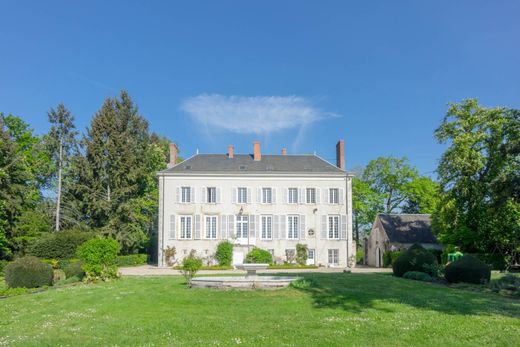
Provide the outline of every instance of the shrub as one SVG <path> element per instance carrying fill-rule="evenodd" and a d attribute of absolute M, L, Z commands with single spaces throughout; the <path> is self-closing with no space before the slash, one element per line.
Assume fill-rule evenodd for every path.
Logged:
<path fill-rule="evenodd" d="M 85 272 L 82 267 L 82 262 L 78 260 L 70 262 L 66 265 L 65 265 L 63 269 L 65 273 L 67 279 L 73 277 L 77 277 L 81 279 L 85 276 Z"/>
<path fill-rule="evenodd" d="M 12 288 L 22 287 L 27 288 L 33 288 L 52 285 L 53 277 L 53 270 L 51 265 L 45 263 L 39 259 L 33 256 L 27 256 L 25 257 L 19 258 L 6 266 L 5 271 L 5 280 L 7 285 Z"/>
<path fill-rule="evenodd" d="M 260 248 L 254 247 L 246 256 L 245 263 L 262 263 L 271 264 L 272 262 L 272 256 L 270 252 L 266 250 Z"/>
<path fill-rule="evenodd" d="M 55 283 L 55 285 L 59 285 L 57 286 L 63 285 L 80 282 L 83 279 L 77 276 L 73 276 L 71 277 L 67 277 L 66 279 L 60 280 L 61 281 Z"/>
<path fill-rule="evenodd" d="M 66 277 L 65 273 L 63 270 L 59 269 L 54 269 L 53 272 L 53 283 L 55 283 L 64 280 Z"/>
<path fill-rule="evenodd" d="M 407 250 L 402 253 L 394 262 L 392 266 L 394 276 L 401 277 L 408 271 L 417 271 L 430 273 L 431 272 L 428 268 L 435 264 L 436 260 L 433 254 L 432 254 L 421 246 L 417 244 L 414 244 Z"/>
<path fill-rule="evenodd" d="M 195 256 L 195 252 L 193 249 L 188 256 L 183 259 L 181 271 L 185 278 L 187 282 L 188 286 L 191 286 L 191 281 L 192 279 L 200 269 L 202 266 L 202 260 L 199 258 Z"/>
<path fill-rule="evenodd" d="M 77 255 L 84 262 L 82 267 L 85 271 L 87 281 L 91 281 L 99 279 L 104 281 L 109 279 L 118 277 L 117 267 L 116 265 L 117 255 L 120 249 L 120 245 L 116 240 L 108 238 L 95 238 L 86 242 L 78 248 Z"/>
<path fill-rule="evenodd" d="M 470 255 L 466 255 L 456 261 L 448 264 L 445 269 L 445 277 L 449 282 L 454 283 L 462 282 L 469 283 L 480 284 L 489 282 L 491 273 L 491 270 L 489 266 L 477 258 Z"/>
<path fill-rule="evenodd" d="M 508 274 L 495 281 L 491 282 L 490 288 L 495 292 L 506 292 L 507 294 L 511 294 L 516 296 L 520 296 L 520 277 L 510 274 Z"/>
<path fill-rule="evenodd" d="M 362 249 L 358 249 L 356 252 L 356 264 L 362 264 L 364 257 L 364 250 Z"/>
<path fill-rule="evenodd" d="M 33 255 L 37 257 L 49 259 L 68 259 L 74 257 L 79 246 L 88 240 L 94 237 L 93 233 L 89 232 L 74 230 L 68 231 L 60 231 L 49 234 L 37 240 L 28 247 L 28 254 Z"/>
<path fill-rule="evenodd" d="M 117 266 L 121 267 L 126 266 L 136 266 L 146 264 L 147 260 L 147 255 L 145 254 L 129 254 L 131 255 L 126 255 L 118 256 L 116 262 Z"/>
<path fill-rule="evenodd" d="M 6 260 L 0 260 L 0 275 L 3 275 L 4 273 L 5 268 L 8 264 L 9 262 Z"/>
<path fill-rule="evenodd" d="M 403 278 L 408 279 L 421 281 L 430 282 L 432 281 L 432 277 L 428 274 L 424 272 L 416 271 L 407 271 L 403 276 Z"/>
<path fill-rule="evenodd" d="M 308 249 L 307 245 L 298 243 L 296 246 L 296 262 L 300 265 L 306 265 L 307 260 L 308 256 Z"/>
<path fill-rule="evenodd" d="M 42 259 L 42 261 L 52 266 L 53 269 L 60 269 L 61 267 L 60 261 L 56 259 Z"/>
<path fill-rule="evenodd" d="M 401 251 L 388 251 L 383 254 L 383 267 L 391 267 L 397 258 L 401 255 Z"/>
<path fill-rule="evenodd" d="M 218 244 L 217 249 L 215 254 L 215 258 L 221 266 L 231 266 L 233 254 L 233 245 L 231 242 L 227 241 L 223 241 Z"/>
<path fill-rule="evenodd" d="M 164 248 L 164 255 L 167 266 L 174 266 L 176 262 L 175 259 L 176 252 L 176 248 L 174 247 L 167 246 L 165 250 Z"/>

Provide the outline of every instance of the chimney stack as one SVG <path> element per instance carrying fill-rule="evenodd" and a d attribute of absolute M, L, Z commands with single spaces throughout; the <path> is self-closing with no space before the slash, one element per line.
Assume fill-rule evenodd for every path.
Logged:
<path fill-rule="evenodd" d="M 340 140 L 339 140 L 336 146 L 336 163 L 337 167 L 343 170 L 345 170 L 345 161 L 344 144 L 344 140 L 342 139 Z"/>
<path fill-rule="evenodd" d="M 287 149 L 286 148 L 282 148 L 281 153 L 282 155 L 286 155 L 287 153 Z"/>
<path fill-rule="evenodd" d="M 261 160 L 261 156 L 260 143 L 259 141 L 254 141 L 253 145 L 254 149 L 253 153 L 253 157 L 255 161 L 259 161 Z"/>
<path fill-rule="evenodd" d="M 230 159 L 234 157 L 234 149 L 233 145 L 228 145 L 228 158 L 230 158 Z"/>
<path fill-rule="evenodd" d="M 168 165 L 168 168 L 170 168 L 174 166 L 176 164 L 178 155 L 178 148 L 176 144 L 174 143 L 170 143 L 169 146 L 169 151 L 170 157 Z"/>

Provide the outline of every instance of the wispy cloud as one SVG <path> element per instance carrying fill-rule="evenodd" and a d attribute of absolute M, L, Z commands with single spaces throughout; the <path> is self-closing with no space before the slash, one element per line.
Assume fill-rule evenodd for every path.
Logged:
<path fill-rule="evenodd" d="M 252 134 L 265 135 L 275 132 L 292 129 L 298 129 L 298 135 L 295 142 L 299 142 L 307 126 L 315 122 L 337 115 L 323 111 L 316 107 L 306 98 L 297 96 L 225 96 L 216 94 L 210 95 L 205 94 L 185 99 L 180 108 L 189 114 L 192 119 L 207 128 L 216 129 L 242 134 Z"/>

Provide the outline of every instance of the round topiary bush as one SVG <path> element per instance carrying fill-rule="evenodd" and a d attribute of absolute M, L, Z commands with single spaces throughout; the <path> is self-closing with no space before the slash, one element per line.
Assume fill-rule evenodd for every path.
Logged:
<path fill-rule="evenodd" d="M 401 277 L 407 272 L 412 271 L 416 271 L 423 272 L 427 273 L 431 275 L 432 268 L 436 263 L 436 259 L 434 255 L 430 252 L 418 244 L 413 244 L 409 249 L 405 251 L 396 259 L 392 265 L 393 271 L 394 276 Z"/>
<path fill-rule="evenodd" d="M 85 271 L 87 281 L 93 281 L 98 279 L 105 280 L 118 277 L 118 274 L 116 262 L 120 247 L 119 243 L 115 240 L 110 238 L 96 238 L 88 241 L 83 244 L 78 248 L 77 253 L 78 257 L 83 261 L 82 267 Z"/>
<path fill-rule="evenodd" d="M 5 269 L 5 281 L 8 286 L 12 288 L 24 287 L 27 288 L 33 288 L 52 285 L 53 277 L 53 270 L 51 265 L 45 263 L 36 257 L 32 256 L 25 256 L 27 257 L 20 258 L 8 264 Z"/>
<path fill-rule="evenodd" d="M 489 266 L 477 258 L 470 255 L 466 255 L 456 261 L 448 264 L 445 269 L 445 276 L 446 280 L 452 283 L 464 282 L 468 283 L 481 284 L 490 282 L 491 270 Z"/>
<path fill-rule="evenodd" d="M 432 281 L 432 277 L 428 274 L 424 272 L 414 271 L 407 271 L 403 276 L 403 278 L 408 279 L 421 281 L 430 282 Z"/>
<path fill-rule="evenodd" d="M 231 242 L 227 241 L 223 241 L 218 244 L 217 249 L 215 254 L 215 258 L 218 262 L 220 266 L 230 266 L 232 262 L 233 252 L 233 245 Z"/>
<path fill-rule="evenodd" d="M 245 263 L 254 263 L 271 264 L 272 262 L 272 256 L 270 252 L 266 250 L 264 250 L 260 248 L 254 247 L 246 256 Z"/>

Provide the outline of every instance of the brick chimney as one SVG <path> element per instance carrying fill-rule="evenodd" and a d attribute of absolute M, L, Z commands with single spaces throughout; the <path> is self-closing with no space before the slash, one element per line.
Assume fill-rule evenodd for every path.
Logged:
<path fill-rule="evenodd" d="M 343 170 L 345 170 L 345 161 L 344 144 L 344 140 L 340 139 L 336 145 L 336 163 L 337 167 Z"/>
<path fill-rule="evenodd" d="M 282 148 L 281 153 L 282 155 L 286 155 L 287 153 L 287 149 L 286 148 Z"/>
<path fill-rule="evenodd" d="M 233 158 L 234 156 L 234 149 L 233 145 L 228 145 L 228 158 Z"/>
<path fill-rule="evenodd" d="M 170 168 L 174 166 L 176 164 L 178 155 L 178 148 L 176 144 L 174 143 L 170 143 L 169 146 L 169 153 L 170 157 L 168 165 L 168 168 Z"/>
<path fill-rule="evenodd" d="M 261 156 L 260 143 L 259 141 L 254 141 L 253 144 L 253 149 L 254 149 L 253 153 L 253 157 L 255 161 L 259 161 L 261 160 Z"/>

